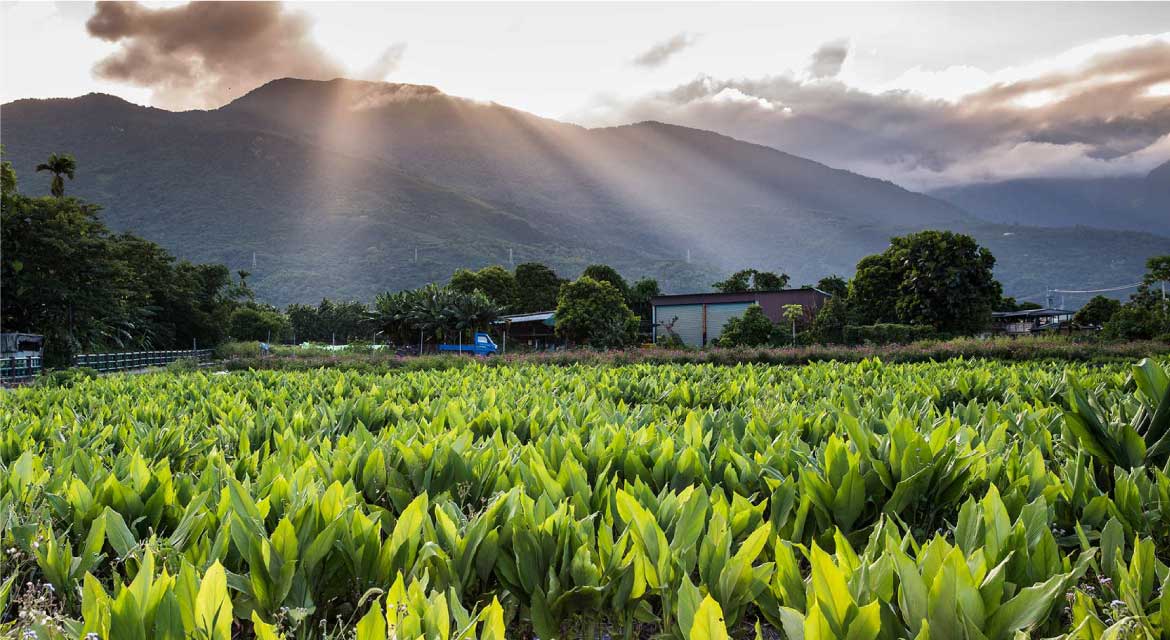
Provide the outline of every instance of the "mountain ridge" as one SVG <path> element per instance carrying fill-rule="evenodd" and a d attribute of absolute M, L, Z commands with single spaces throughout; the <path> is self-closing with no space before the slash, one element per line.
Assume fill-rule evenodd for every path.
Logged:
<path fill-rule="evenodd" d="M 1132 279 L 1148 254 L 1170 252 L 1170 241 L 1142 234 L 1122 235 L 989 224 L 955 204 L 767 147 L 709 131 L 652 121 L 593 129 L 540 117 L 507 106 L 454 97 L 430 85 L 283 79 L 272 81 L 215 110 L 174 112 L 138 105 L 104 93 L 60 99 L 14 101 L 1 106 L 4 141 L 26 192 L 42 180 L 31 169 L 51 152 L 73 152 L 79 163 L 78 175 L 66 191 L 105 205 L 110 226 L 161 242 L 181 257 L 249 269 L 259 295 L 276 303 L 315 301 L 323 296 L 370 298 L 375 292 L 444 280 L 457 268 L 535 259 L 573 277 L 589 262 L 609 262 L 629 277 L 657 276 L 668 291 L 702 290 L 729 270 L 750 266 L 787 271 L 798 284 L 832 273 L 850 274 L 858 258 L 884 248 L 890 236 L 929 227 L 969 232 L 996 252 L 1007 291 L 1022 294 L 1042 280 L 1056 286 L 1112 284 L 1111 278 Z M 1091 270 L 1079 265 L 1075 252 L 1112 252 Z"/>

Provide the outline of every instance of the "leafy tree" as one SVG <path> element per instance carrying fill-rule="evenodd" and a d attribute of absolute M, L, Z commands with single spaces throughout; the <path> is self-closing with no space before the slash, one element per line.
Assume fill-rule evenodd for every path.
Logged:
<path fill-rule="evenodd" d="M 877 254 L 864 257 L 858 262 L 855 275 L 850 284 L 849 300 L 850 310 L 857 309 L 856 318 L 850 316 L 851 324 L 869 324 L 897 322 L 898 316 L 896 305 L 901 276 L 896 265 L 890 257 L 885 254 Z"/>
<path fill-rule="evenodd" d="M 597 348 L 615 348 L 624 346 L 636 340 L 637 318 L 626 305 L 623 295 L 612 283 L 583 276 L 577 280 L 561 287 L 555 316 L 557 333 L 574 342 Z"/>
<path fill-rule="evenodd" d="M 1105 325 L 1103 333 L 1107 338 L 1118 339 L 1147 339 L 1170 334 L 1170 300 L 1165 291 L 1166 282 L 1170 280 L 1170 255 L 1152 257 L 1147 262 L 1147 272 L 1137 290 L 1131 297 L 1129 301 L 1118 310 Z"/>
<path fill-rule="evenodd" d="M 656 279 L 646 277 L 636 281 L 630 290 L 629 299 L 629 304 L 631 311 L 640 318 L 639 332 L 648 335 L 652 330 L 652 310 L 651 299 L 661 294 L 659 284 Z"/>
<path fill-rule="evenodd" d="M 1122 306 L 1119 301 L 1098 294 L 1090 300 L 1075 314 L 1073 319 L 1076 324 L 1084 326 L 1101 326 L 1108 322 Z"/>
<path fill-rule="evenodd" d="M 865 257 L 858 265 L 851 293 L 853 308 L 863 317 L 863 324 L 894 323 L 931 326 L 943 333 L 973 333 L 985 327 L 993 307 L 1001 299 L 1002 289 L 992 272 L 996 260 L 987 249 L 980 247 L 971 236 L 945 231 L 928 230 L 892 239 L 890 247 L 884 253 Z"/>
<path fill-rule="evenodd" d="M 451 290 L 470 295 L 476 291 L 481 291 L 498 307 L 510 309 L 516 304 L 518 286 L 516 278 L 513 274 L 503 267 L 498 265 L 492 265 L 475 272 L 464 269 L 457 270 L 453 275 L 448 286 Z"/>
<path fill-rule="evenodd" d="M 67 176 L 70 180 L 74 179 L 77 165 L 75 160 L 70 154 L 63 155 L 51 154 L 46 162 L 36 166 L 36 172 L 47 171 L 53 174 L 50 189 L 51 194 L 58 198 L 63 198 L 65 190 L 63 176 Z"/>
<path fill-rule="evenodd" d="M 17 189 L 17 177 L 12 163 L 3 159 L 4 151 L 3 145 L 0 145 L 0 194 L 4 194 L 15 193 Z"/>
<path fill-rule="evenodd" d="M 515 301 L 510 311 L 517 313 L 548 311 L 556 308 L 559 289 L 566 281 L 558 277 L 552 269 L 540 263 L 523 263 L 516 266 L 514 274 L 516 290 Z"/>
<path fill-rule="evenodd" d="M 622 296 L 623 299 L 628 305 L 630 301 L 630 289 L 627 283 L 624 279 L 613 267 L 602 264 L 595 264 L 587 267 L 583 272 L 581 277 L 590 279 L 601 282 L 607 282 L 614 286 Z"/>
<path fill-rule="evenodd" d="M 732 318 L 727 321 L 717 342 L 719 346 L 729 347 L 744 346 L 762 346 L 770 343 L 775 332 L 775 327 L 759 305 L 753 304 L 747 308 L 742 316 Z"/>
<path fill-rule="evenodd" d="M 818 311 L 812 322 L 810 329 L 811 338 L 817 342 L 826 343 L 844 343 L 844 328 L 849 325 L 851 313 L 849 300 L 847 296 L 829 298 Z"/>
<path fill-rule="evenodd" d="M 195 340 L 201 345 L 213 345 L 223 338 L 240 289 L 232 286 L 228 270 L 221 265 L 196 265 L 178 261 L 160 246 L 132 235 L 112 235 L 98 218 L 99 207 L 74 198 L 28 197 L 6 189 L 0 197 L 0 257 L 0 321 L 6 329 L 45 334 L 45 365 L 56 366 L 68 364 L 73 354 L 86 350 L 189 348 Z"/>
<path fill-rule="evenodd" d="M 287 317 L 271 306 L 249 303 L 232 312 L 230 319 L 230 334 L 236 340 L 279 341 L 285 336 L 289 328 Z"/>
<path fill-rule="evenodd" d="M 763 291 L 772 291 L 784 289 L 789 281 L 789 276 L 785 274 L 777 274 L 773 272 L 761 271 L 754 269 L 744 269 L 736 272 L 724 281 L 717 282 L 712 285 L 716 290 L 725 293 L 739 293 Z"/>
<path fill-rule="evenodd" d="M 1040 304 L 1032 302 L 1019 302 L 1013 297 L 1001 296 L 1000 300 L 992 307 L 996 311 L 1020 311 L 1040 309 L 1043 308 Z"/>
<path fill-rule="evenodd" d="M 842 277 L 837 275 L 831 275 L 820 279 L 814 287 L 836 298 L 843 298 L 848 295 L 849 285 L 848 281 Z"/>

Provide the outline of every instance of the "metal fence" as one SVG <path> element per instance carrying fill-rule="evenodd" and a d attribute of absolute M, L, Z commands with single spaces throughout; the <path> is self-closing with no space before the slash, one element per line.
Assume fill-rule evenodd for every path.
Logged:
<path fill-rule="evenodd" d="M 100 372 L 108 372 L 137 369 L 155 366 L 161 366 L 183 358 L 192 358 L 200 362 L 205 362 L 212 359 L 213 349 L 203 349 L 201 350 L 187 350 L 86 354 L 77 355 L 74 359 L 75 366 L 92 368 Z"/>
<path fill-rule="evenodd" d="M 40 356 L 29 356 L 25 357 L 8 357 L 0 358 L 0 383 L 22 383 L 31 380 L 40 373 L 42 366 L 42 360 Z"/>

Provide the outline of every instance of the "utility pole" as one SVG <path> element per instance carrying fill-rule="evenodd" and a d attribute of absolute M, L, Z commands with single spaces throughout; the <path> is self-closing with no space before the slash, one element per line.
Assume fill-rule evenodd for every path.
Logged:
<path fill-rule="evenodd" d="M 510 266 L 514 265 L 513 254 L 513 249 L 509 247 L 509 264 Z"/>
<path fill-rule="evenodd" d="M 252 261 L 252 265 L 253 269 L 255 269 L 257 265 L 257 260 L 256 253 L 257 252 L 253 251 Z"/>

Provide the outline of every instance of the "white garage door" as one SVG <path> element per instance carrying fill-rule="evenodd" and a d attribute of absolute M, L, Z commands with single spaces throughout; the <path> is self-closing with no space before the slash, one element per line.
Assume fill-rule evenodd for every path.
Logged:
<path fill-rule="evenodd" d="M 672 329 L 687 346 L 701 346 L 702 338 L 702 305 L 693 304 L 691 305 L 674 305 L 656 306 L 655 311 L 655 317 L 659 325 L 655 328 L 657 337 L 661 339 L 669 334 L 664 325 L 669 325 L 673 322 Z"/>
<path fill-rule="evenodd" d="M 709 304 L 707 308 L 707 338 L 708 344 L 712 343 L 721 335 L 723 328 L 731 318 L 742 316 L 748 307 L 754 303 L 748 302 L 737 302 L 735 303 Z"/>

